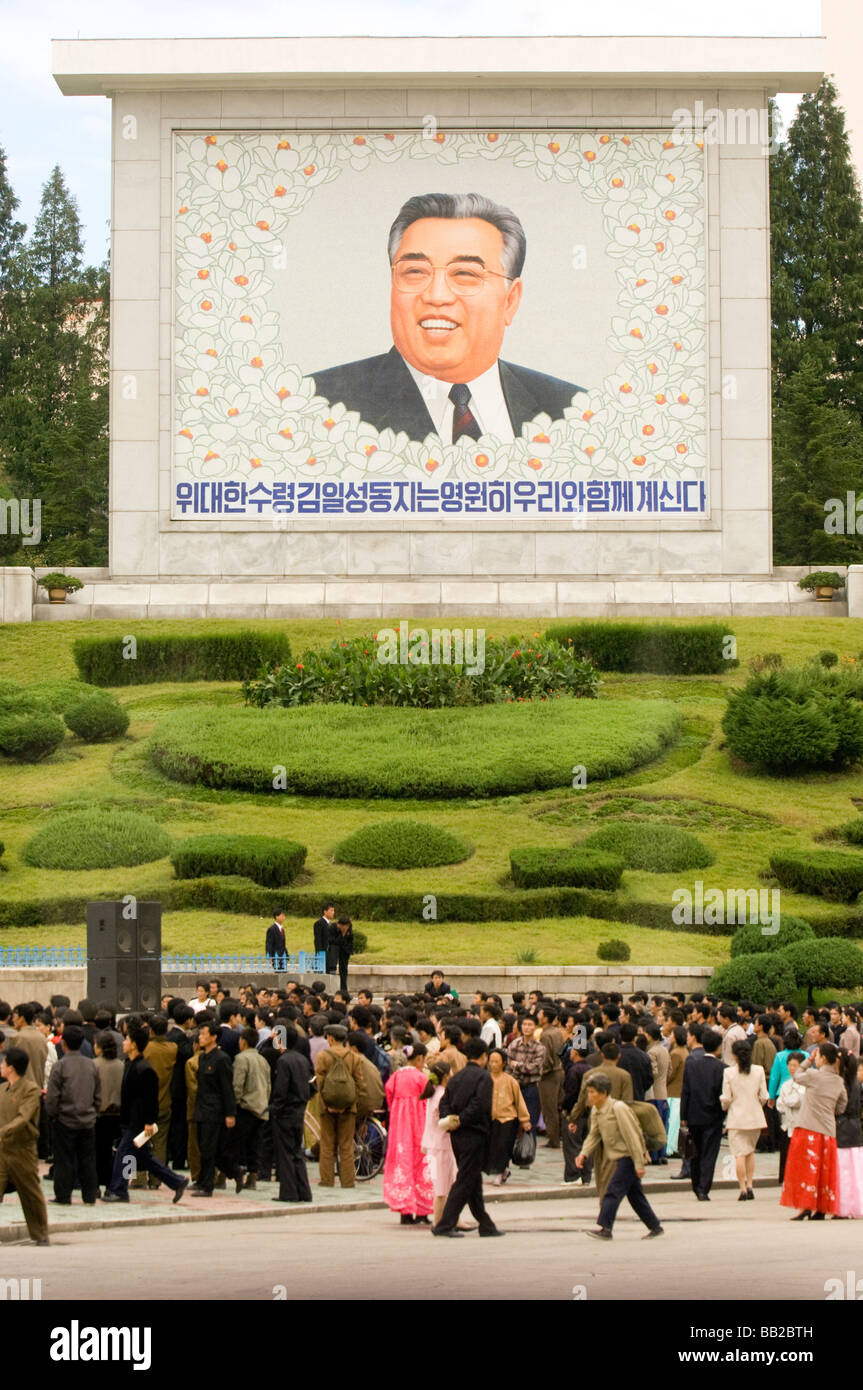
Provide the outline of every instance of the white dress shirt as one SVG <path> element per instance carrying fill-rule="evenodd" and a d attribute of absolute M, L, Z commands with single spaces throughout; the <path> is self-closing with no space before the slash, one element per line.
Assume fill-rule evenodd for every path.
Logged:
<path fill-rule="evenodd" d="M 470 387 L 471 395 L 468 405 L 482 432 L 494 435 L 505 442 L 512 442 L 515 436 L 501 385 L 499 365 L 496 361 L 489 369 L 473 381 L 464 383 Z M 452 442 L 454 406 L 448 396 L 453 384 L 425 374 L 406 362 L 408 368 L 422 396 L 433 422 L 436 431 L 444 443 Z"/>

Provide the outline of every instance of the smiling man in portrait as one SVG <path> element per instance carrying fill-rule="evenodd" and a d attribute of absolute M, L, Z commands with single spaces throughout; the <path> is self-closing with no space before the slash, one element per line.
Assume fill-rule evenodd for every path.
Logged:
<path fill-rule="evenodd" d="M 491 433 L 506 443 L 519 436 L 523 425 L 543 413 L 560 419 L 581 386 L 499 359 L 504 335 L 517 313 L 522 296 L 526 238 L 520 219 L 509 209 L 479 194 L 421 194 L 406 201 L 389 231 L 388 250 L 392 276 L 390 318 L 394 346 L 386 353 L 311 374 L 317 391 L 331 404 L 341 403 L 377 429 L 392 428 L 420 441 L 433 432 L 447 443 Z"/>

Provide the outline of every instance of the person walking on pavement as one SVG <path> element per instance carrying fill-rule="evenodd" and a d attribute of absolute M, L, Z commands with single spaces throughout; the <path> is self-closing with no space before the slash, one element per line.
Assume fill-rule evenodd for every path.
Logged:
<path fill-rule="evenodd" d="M 36 1245 L 49 1246 L 47 1209 L 39 1178 L 37 1148 L 41 1101 L 41 1086 L 28 1076 L 29 1056 L 25 1050 L 16 1046 L 7 1046 L 0 1057 L 0 1199 L 10 1183 L 17 1189 L 29 1235 Z"/>
<path fill-rule="evenodd" d="M 96 1061 L 83 1056 L 80 1050 L 84 1035 L 79 1025 L 66 1025 L 61 1040 L 63 1054 L 50 1070 L 46 1095 L 46 1111 L 53 1128 L 54 1166 L 54 1203 L 70 1206 L 77 1173 L 84 1204 L 94 1206 L 98 1194 L 98 1179 L 96 1162 L 95 1129 L 101 1106 L 101 1080 Z"/>
<path fill-rule="evenodd" d="M 686 1124 L 694 1146 L 694 1152 L 690 1161 L 690 1177 L 692 1189 L 699 1201 L 708 1201 L 721 1140 L 723 1121 L 723 1111 L 720 1099 L 723 1086 L 724 1067 L 718 1055 L 722 1045 L 722 1036 L 714 1030 L 704 1029 L 692 1049 L 684 1068 L 680 1112 L 681 1123 Z"/>
<path fill-rule="evenodd" d="M 195 1116 L 200 1157 L 199 1178 L 192 1191 L 196 1196 L 212 1196 L 216 1169 L 234 1179 L 238 1196 L 242 1190 L 246 1169 L 236 1162 L 234 1136 L 237 1108 L 233 1087 L 231 1058 L 218 1046 L 218 1026 L 210 1021 L 201 1024 L 199 1031 L 200 1055 Z"/>
<path fill-rule="evenodd" d="M 456 1229 L 460 1215 L 466 1203 L 479 1225 L 480 1237 L 504 1235 L 496 1227 L 485 1209 L 482 1188 L 483 1170 L 486 1162 L 492 1122 L 493 1084 L 487 1069 L 487 1046 L 479 1037 L 469 1037 L 465 1045 L 466 1065 L 459 1073 L 451 1076 L 440 1100 L 439 1110 L 442 1122 L 446 1120 L 458 1169 L 456 1179 L 450 1191 L 439 1222 L 432 1227 L 432 1235 L 459 1239 L 462 1235 Z"/>
<path fill-rule="evenodd" d="M 645 1239 L 664 1234 L 663 1227 L 648 1201 L 641 1184 L 649 1159 L 641 1126 L 626 1102 L 611 1100 L 611 1082 L 607 1075 L 597 1071 L 584 1081 L 591 1112 L 591 1123 L 583 1149 L 576 1159 L 576 1167 L 581 1168 L 589 1157 L 602 1147 L 604 1164 L 611 1165 L 609 1178 L 602 1201 L 596 1227 L 586 1232 L 589 1237 L 610 1241 L 617 1212 L 625 1196 L 649 1231 Z"/>
<path fill-rule="evenodd" d="M 128 1188 L 130 1179 L 138 1169 L 156 1174 L 164 1184 L 174 1191 L 173 1203 L 178 1203 L 189 1184 L 189 1179 L 178 1176 L 153 1155 L 150 1140 L 154 1132 L 158 1114 L 158 1077 L 143 1055 L 149 1041 L 149 1031 L 140 1025 L 129 1028 L 122 1045 L 127 1061 L 121 1091 L 120 1114 L 122 1130 L 115 1154 L 111 1181 L 102 1198 L 104 1202 L 129 1202 Z M 143 1132 L 147 1136 L 140 1148 L 132 1141 Z"/>
<path fill-rule="evenodd" d="M 335 1155 L 338 1150 L 340 1183 L 343 1188 L 356 1186 L 353 1148 L 358 1111 L 366 1111 L 366 1086 L 361 1056 L 347 1046 L 348 1030 L 343 1025 L 333 1024 L 324 1029 L 329 1046 L 318 1053 L 315 1063 L 315 1072 L 320 1100 L 320 1117 L 319 1186 L 333 1187 L 335 1179 Z"/>

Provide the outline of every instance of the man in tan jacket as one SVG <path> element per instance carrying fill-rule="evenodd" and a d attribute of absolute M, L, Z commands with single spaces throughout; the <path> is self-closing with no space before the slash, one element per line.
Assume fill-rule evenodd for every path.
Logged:
<path fill-rule="evenodd" d="M 604 1160 L 610 1167 L 608 1181 L 602 1201 L 596 1228 L 588 1231 L 588 1235 L 596 1239 L 611 1240 L 615 1217 L 624 1196 L 649 1230 L 645 1239 L 664 1234 L 661 1223 L 648 1202 L 640 1183 L 649 1160 L 641 1127 L 627 1103 L 611 1099 L 611 1083 L 606 1075 L 596 1072 L 583 1082 L 592 1111 L 590 1128 L 583 1148 L 576 1160 L 576 1167 L 581 1168 L 587 1159 L 601 1148 Z"/>
<path fill-rule="evenodd" d="M 360 1056 L 347 1046 L 348 1030 L 341 1025 L 330 1025 L 323 1031 L 329 1046 L 318 1053 L 315 1063 L 315 1073 L 320 1101 L 320 1118 L 319 1186 L 335 1186 L 335 1154 L 338 1149 L 340 1183 L 343 1188 L 356 1186 L 353 1148 L 358 1110 L 366 1113 L 365 1077 Z M 339 1074 L 342 1093 L 337 1106 L 331 1102 L 328 1075 L 335 1070 Z M 346 1068 L 350 1078 L 346 1091 L 342 1084 Z"/>
<path fill-rule="evenodd" d="M 29 1234 L 36 1245 L 49 1245 L 46 1204 L 39 1179 L 37 1149 L 41 1095 L 41 1088 L 29 1075 L 29 1057 L 23 1049 L 16 1046 L 7 1048 L 0 1058 L 0 1179 L 0 1199 L 11 1181 L 18 1193 Z"/>
<path fill-rule="evenodd" d="M 570 1127 L 574 1128 L 581 1117 L 588 1109 L 587 1087 L 593 1077 L 599 1074 L 605 1075 L 609 1080 L 611 1088 L 610 1093 L 613 1100 L 622 1100 L 628 1103 L 633 1101 L 634 1095 L 631 1075 L 616 1064 L 620 1054 L 620 1045 L 613 1041 L 603 1044 L 601 1050 L 602 1060 L 597 1068 L 586 1073 L 582 1081 L 578 1099 L 570 1114 Z"/>

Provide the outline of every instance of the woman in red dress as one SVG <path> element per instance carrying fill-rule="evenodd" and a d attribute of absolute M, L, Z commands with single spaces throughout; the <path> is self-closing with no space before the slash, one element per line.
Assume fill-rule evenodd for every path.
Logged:
<path fill-rule="evenodd" d="M 836 1135 L 836 1114 L 845 1108 L 847 1098 L 844 1082 L 838 1072 L 839 1049 L 833 1043 L 822 1043 L 799 1067 L 794 1079 L 805 1091 L 788 1151 L 781 1204 L 798 1209 L 794 1220 L 821 1219 L 838 1211 L 838 1181 Z"/>
<path fill-rule="evenodd" d="M 422 1098 L 428 1078 L 425 1071 L 426 1049 L 422 1043 L 413 1047 L 408 1063 L 391 1074 L 385 1086 L 389 1115 L 388 1137 L 383 1180 L 383 1196 L 391 1210 L 400 1213 L 402 1225 L 428 1224 L 433 1207 L 433 1188 L 427 1160 L 422 1148 L 427 1102 Z"/>

